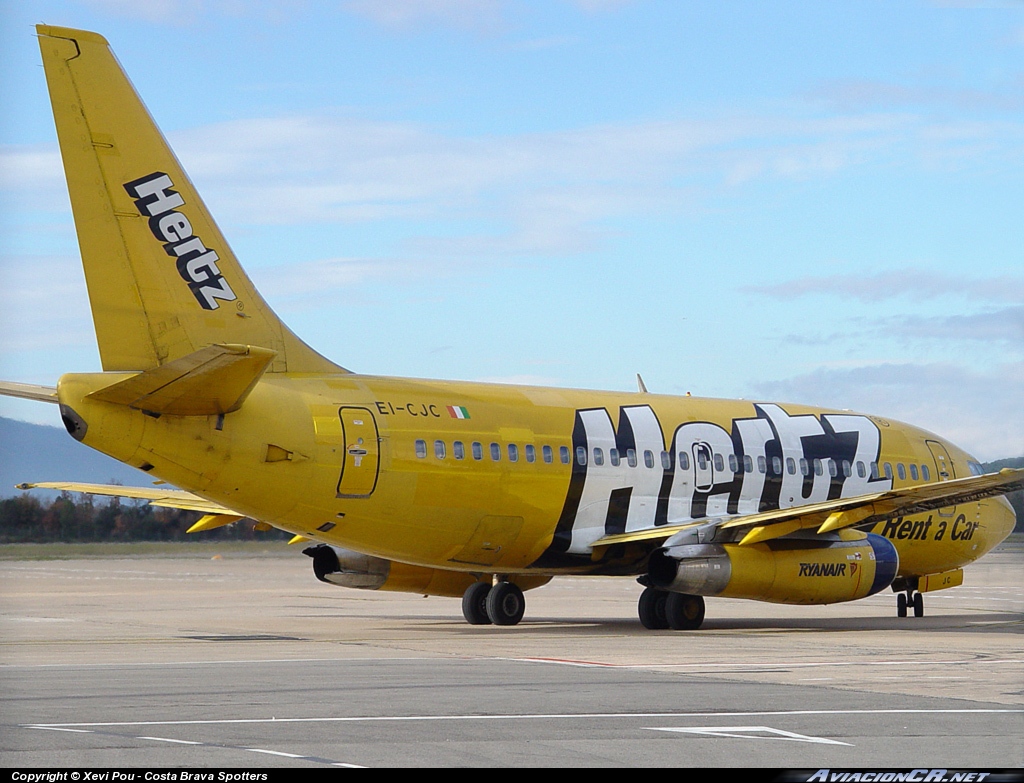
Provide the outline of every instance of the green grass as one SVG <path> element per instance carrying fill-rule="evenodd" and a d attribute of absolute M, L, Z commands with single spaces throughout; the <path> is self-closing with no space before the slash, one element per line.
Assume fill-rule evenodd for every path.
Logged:
<path fill-rule="evenodd" d="M 283 542 L 135 542 L 4 544 L 0 545 L 0 560 L 46 560 L 106 558 L 157 557 L 190 558 L 208 559 L 215 556 L 274 557 L 295 556 L 305 547 L 295 546 L 289 547 Z"/>

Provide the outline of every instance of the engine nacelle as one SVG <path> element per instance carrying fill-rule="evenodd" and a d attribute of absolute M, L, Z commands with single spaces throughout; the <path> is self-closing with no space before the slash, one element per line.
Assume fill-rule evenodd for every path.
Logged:
<path fill-rule="evenodd" d="M 788 604 L 826 604 L 855 600 L 882 591 L 894 581 L 898 568 L 898 554 L 890 541 L 882 536 L 868 534 L 864 538 L 816 542 L 798 539 L 778 539 L 764 543 L 745 546 L 734 544 L 688 543 L 665 547 L 650 557 L 647 583 L 656 588 L 695 595 L 741 598 Z"/>
<path fill-rule="evenodd" d="M 314 574 L 321 581 L 340 586 L 358 589 L 407 592 L 425 595 L 460 597 L 468 587 L 479 580 L 479 574 L 409 565 L 323 544 L 319 544 L 303 550 L 313 561 Z M 550 582 L 550 576 L 517 575 L 510 579 L 524 591 Z"/>

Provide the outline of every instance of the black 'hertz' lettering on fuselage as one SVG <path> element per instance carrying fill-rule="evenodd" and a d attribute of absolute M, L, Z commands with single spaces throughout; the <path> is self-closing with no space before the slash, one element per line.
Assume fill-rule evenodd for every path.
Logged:
<path fill-rule="evenodd" d="M 732 419 L 730 432 L 716 422 L 686 422 L 675 428 L 668 450 L 658 417 L 649 405 L 621 406 L 616 429 L 606 408 L 576 410 L 573 438 L 573 462 L 569 488 L 552 542 L 537 564 L 567 563 L 577 557 L 589 559 L 589 545 L 603 536 L 696 519 L 750 514 L 890 490 L 893 480 L 865 469 L 880 458 L 881 438 L 878 426 L 865 416 L 840 413 L 790 415 L 777 404 L 756 404 L 754 417 Z M 619 462 L 595 466 L 594 449 L 608 455 L 615 450 Z M 647 451 L 668 462 L 646 468 L 644 458 Z M 635 454 L 633 467 L 624 459 L 627 453 Z"/>

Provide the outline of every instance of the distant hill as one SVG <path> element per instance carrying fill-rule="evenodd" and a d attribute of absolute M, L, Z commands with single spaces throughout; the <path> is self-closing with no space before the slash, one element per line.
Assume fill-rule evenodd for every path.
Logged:
<path fill-rule="evenodd" d="M 14 485 L 24 482 L 51 481 L 79 481 L 95 483 L 108 483 L 115 482 L 130 486 L 152 486 L 153 480 L 150 476 L 85 446 L 71 438 L 62 427 L 39 425 L 0 417 L 0 498 L 21 494 Z M 40 498 L 55 497 L 58 493 L 35 490 Z M 59 421 L 55 405 L 54 416 Z"/>

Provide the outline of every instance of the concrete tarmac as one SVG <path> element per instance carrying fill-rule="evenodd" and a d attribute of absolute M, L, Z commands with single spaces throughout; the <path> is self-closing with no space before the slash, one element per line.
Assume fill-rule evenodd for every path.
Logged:
<path fill-rule="evenodd" d="M 640 587 L 630 579 L 563 578 L 527 594 L 526 618 L 512 628 L 469 626 L 462 620 L 459 600 L 346 590 L 316 582 L 307 557 L 283 546 L 260 553 L 115 558 L 0 562 L 0 765 L 5 767 L 552 766 L 757 766 L 797 768 L 1014 767 L 1024 765 L 1024 548 L 1006 546 L 968 568 L 964 587 L 926 595 L 926 617 L 897 619 L 891 591 L 851 604 L 806 608 L 709 598 L 704 628 L 694 632 L 646 631 L 635 617 Z"/>

